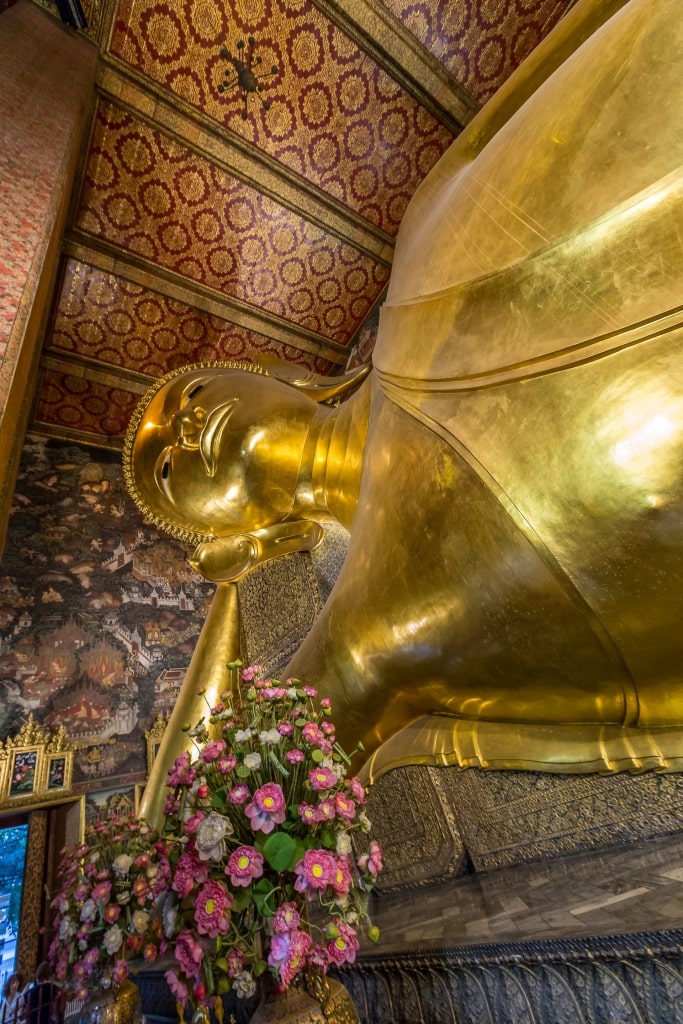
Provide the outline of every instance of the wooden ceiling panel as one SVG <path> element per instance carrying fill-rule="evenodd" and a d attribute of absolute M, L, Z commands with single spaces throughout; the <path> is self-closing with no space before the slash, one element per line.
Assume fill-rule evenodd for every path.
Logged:
<path fill-rule="evenodd" d="M 76 225 L 79 230 L 145 260 L 274 315 L 339 344 L 347 345 L 383 290 L 389 269 L 245 184 L 130 113 L 106 101 L 99 102 Z"/>
<path fill-rule="evenodd" d="M 256 0 L 228 5 L 215 0 L 188 0 L 181 4 L 121 0 L 110 43 L 111 54 L 282 164 L 392 236 L 396 233 L 408 201 L 418 184 L 453 140 L 452 134 L 308 0 Z M 229 64 L 218 54 L 224 45 L 235 54 L 238 40 L 255 35 L 263 69 L 276 65 L 279 73 L 263 82 L 263 94 L 271 105 L 267 111 L 255 95 L 249 97 L 249 119 L 241 119 L 242 105 L 237 87 L 221 95 L 217 89 Z"/>
<path fill-rule="evenodd" d="M 153 379 L 188 363 L 229 359 L 252 362 L 264 356 L 300 366 L 314 373 L 326 374 L 337 369 L 329 361 L 239 326 L 139 285 L 74 259 L 68 259 L 65 267 L 48 351 L 55 354 L 74 356 L 102 366 L 117 366 Z M 43 405 L 44 416 L 49 414 L 48 405 Z"/>
<path fill-rule="evenodd" d="M 574 0 L 461 0 L 449 3 L 437 0 L 382 0 L 383 4 L 447 69 L 467 91 L 481 103 L 490 98 L 557 22 Z"/>

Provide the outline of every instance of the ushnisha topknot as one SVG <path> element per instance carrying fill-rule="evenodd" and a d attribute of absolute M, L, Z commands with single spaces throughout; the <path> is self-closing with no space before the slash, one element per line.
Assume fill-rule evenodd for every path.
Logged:
<path fill-rule="evenodd" d="M 133 450 L 135 436 L 149 404 L 162 387 L 183 373 L 215 369 L 234 369 L 267 376 L 274 376 L 257 364 L 234 360 L 224 360 L 189 364 L 178 368 L 157 379 L 147 390 L 136 405 L 126 431 L 122 453 L 122 466 L 125 485 L 133 501 L 144 517 L 155 526 L 178 540 L 195 547 L 199 544 L 214 539 L 209 535 L 199 533 L 177 526 L 153 511 L 141 495 L 136 482 L 133 464 Z"/>

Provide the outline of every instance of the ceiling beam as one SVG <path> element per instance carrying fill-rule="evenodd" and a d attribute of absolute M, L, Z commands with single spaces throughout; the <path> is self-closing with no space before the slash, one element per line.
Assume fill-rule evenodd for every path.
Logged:
<path fill-rule="evenodd" d="M 106 273 L 110 273 L 225 321 L 339 365 L 344 365 L 348 357 L 349 348 L 296 325 L 238 299 L 227 296 L 217 290 L 189 280 L 181 275 L 77 230 L 70 230 L 63 239 L 62 253 Z"/>
<path fill-rule="evenodd" d="M 349 37 L 456 137 L 480 109 L 480 104 L 414 36 L 390 12 L 380 0 L 313 0 L 314 5 Z"/>

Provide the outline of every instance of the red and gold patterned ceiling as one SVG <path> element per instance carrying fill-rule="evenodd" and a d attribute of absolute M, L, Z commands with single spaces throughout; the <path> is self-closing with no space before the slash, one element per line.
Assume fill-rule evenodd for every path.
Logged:
<path fill-rule="evenodd" d="M 389 277 L 395 236 L 410 196 L 453 139 L 572 4 L 569 0 L 122 0 L 83 0 L 88 35 L 98 46 L 99 60 L 91 129 L 75 188 L 41 365 L 41 378 L 31 429 L 69 440 L 117 448 L 138 397 L 153 379 L 187 363 L 215 359 L 278 359 L 314 373 L 337 373 L 371 350 L 379 307 Z M 248 96 L 247 118 L 238 86 L 219 92 L 218 85 L 234 71 L 220 49 L 245 58 L 251 35 L 263 91 Z"/>

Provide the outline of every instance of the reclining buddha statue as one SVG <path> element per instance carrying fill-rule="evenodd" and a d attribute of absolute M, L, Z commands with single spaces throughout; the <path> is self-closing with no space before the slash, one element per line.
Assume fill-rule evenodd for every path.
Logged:
<path fill-rule="evenodd" d="M 683 768 L 683 213 L 682 23 L 677 0 L 582 0 L 458 138 L 416 191 L 400 230 L 370 375 L 334 408 L 323 401 L 345 383 L 284 380 L 276 371 L 223 365 L 190 367 L 156 383 L 142 401 L 129 430 L 123 461 L 129 487 L 140 508 L 168 530 L 198 544 L 193 563 L 223 589 L 259 560 L 314 543 L 318 524 L 334 518 L 351 530 L 348 553 L 331 595 L 287 671 L 331 698 L 342 744 L 364 743 L 371 774 L 404 763 L 443 763 L 572 772 Z M 207 664 L 225 653 L 206 643 L 195 655 Z"/>

